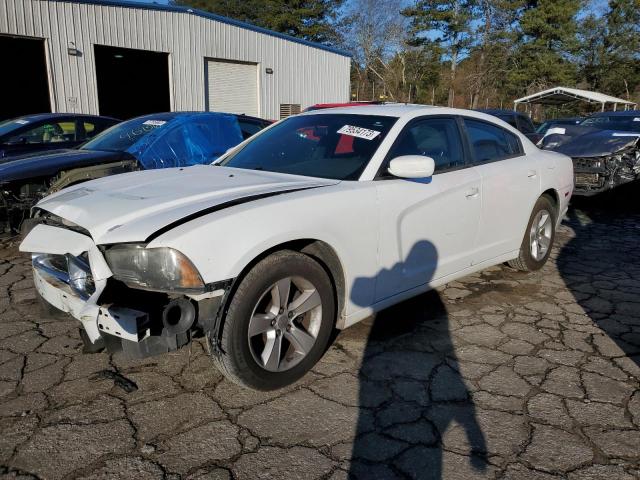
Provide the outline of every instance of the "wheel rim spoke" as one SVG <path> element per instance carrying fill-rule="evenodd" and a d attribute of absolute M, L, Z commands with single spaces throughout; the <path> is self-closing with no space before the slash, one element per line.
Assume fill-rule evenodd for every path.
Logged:
<path fill-rule="evenodd" d="M 540 247 L 541 254 L 545 254 L 548 249 L 550 244 L 550 239 L 544 236 L 542 236 L 538 241 L 538 243 Z"/>
<path fill-rule="evenodd" d="M 259 366 L 270 372 L 281 372 L 291 369 L 307 356 L 316 343 L 322 322 L 322 300 L 316 286 L 303 276 L 292 276 L 276 281 L 263 291 L 262 295 L 257 299 L 249 321 L 247 338 L 252 357 Z"/>
<path fill-rule="evenodd" d="M 542 212 L 542 214 L 540 217 L 539 223 L 538 224 L 540 229 L 544 228 L 549 218 L 549 214 L 545 212 Z"/>
<path fill-rule="evenodd" d="M 273 329 L 272 323 L 276 316 L 271 313 L 257 313 L 252 316 L 249 325 L 249 337 L 253 337 L 260 334 L 267 332 Z"/>
<path fill-rule="evenodd" d="M 537 261 L 542 260 L 548 252 L 551 246 L 551 239 L 553 232 L 553 227 L 551 223 L 552 219 L 551 214 L 545 210 L 540 210 L 535 216 L 532 222 L 530 230 L 530 248 L 531 256 Z"/>
<path fill-rule="evenodd" d="M 301 328 L 298 328 L 294 326 L 291 326 L 291 329 L 285 333 L 286 338 L 291 342 L 295 349 L 297 353 L 305 355 L 310 351 L 313 346 L 315 342 L 315 338 Z"/>
<path fill-rule="evenodd" d="M 280 362 L 282 343 L 282 335 L 276 335 L 275 332 L 271 335 L 269 335 L 265 344 L 265 347 L 262 353 L 262 359 L 263 363 L 266 368 L 274 371 L 278 369 Z"/>
<path fill-rule="evenodd" d="M 282 310 L 287 307 L 288 300 L 291 287 L 291 278 L 286 278 L 279 281 L 272 287 L 271 292 L 272 299 L 273 305 Z"/>
<path fill-rule="evenodd" d="M 295 317 L 305 313 L 321 305 L 321 299 L 319 294 L 316 289 L 311 290 L 306 290 L 289 305 L 288 310 L 293 313 L 294 318 Z"/>

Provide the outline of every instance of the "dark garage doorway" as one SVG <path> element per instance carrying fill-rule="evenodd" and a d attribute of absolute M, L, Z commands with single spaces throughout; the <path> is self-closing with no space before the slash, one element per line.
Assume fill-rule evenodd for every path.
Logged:
<path fill-rule="evenodd" d="M 41 39 L 0 35 L 0 63 L 2 70 L 0 77 L 0 120 L 11 118 L 27 114 L 51 112 L 50 96 L 45 53 L 45 41 Z"/>
<path fill-rule="evenodd" d="M 141 50 L 95 45 L 96 72 L 99 108 L 99 114 L 122 119 L 126 119 L 144 114 L 170 111 L 170 104 L 168 58 L 168 54 Z"/>

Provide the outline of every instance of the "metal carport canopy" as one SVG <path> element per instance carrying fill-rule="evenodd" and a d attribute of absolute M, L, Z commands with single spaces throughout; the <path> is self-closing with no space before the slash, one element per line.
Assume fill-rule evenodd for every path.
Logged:
<path fill-rule="evenodd" d="M 565 87 L 555 87 L 514 100 L 514 109 L 517 109 L 518 104 L 562 105 L 568 103 L 579 101 L 584 101 L 590 103 L 597 103 L 602 105 L 603 112 L 607 104 L 613 104 L 614 110 L 616 110 L 618 105 L 625 105 L 625 110 L 637 103 L 626 100 L 597 92 L 590 91 Z"/>

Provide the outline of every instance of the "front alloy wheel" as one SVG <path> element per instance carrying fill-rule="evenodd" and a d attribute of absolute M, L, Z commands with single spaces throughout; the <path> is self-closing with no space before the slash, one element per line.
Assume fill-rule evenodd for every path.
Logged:
<path fill-rule="evenodd" d="M 220 346 L 223 353 L 214 359 L 224 375 L 239 385 L 260 390 L 274 390 L 295 382 L 317 363 L 326 349 L 335 321 L 335 296 L 330 277 L 322 266 L 312 258 L 296 251 L 284 250 L 270 255 L 259 262 L 243 277 L 230 301 L 222 328 Z"/>
<path fill-rule="evenodd" d="M 278 281 L 267 290 L 257 303 L 249 321 L 248 339 L 253 357 L 264 369 L 273 372 L 281 372 L 291 369 L 307 356 L 315 344 L 322 321 L 322 304 L 320 295 L 314 285 L 302 277 L 287 277 Z"/>

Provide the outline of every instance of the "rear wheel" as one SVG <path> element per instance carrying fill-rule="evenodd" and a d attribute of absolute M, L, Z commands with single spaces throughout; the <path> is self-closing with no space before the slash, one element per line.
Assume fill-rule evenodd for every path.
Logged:
<path fill-rule="evenodd" d="M 542 268 L 548 259 L 552 248 L 555 237 L 555 228 L 557 215 L 552 202 L 546 195 L 542 195 L 537 201 L 531 214 L 520 249 L 519 256 L 515 259 L 508 262 L 511 267 L 523 271 L 534 271 Z"/>
<path fill-rule="evenodd" d="M 325 350 L 333 328 L 335 317 L 334 293 L 330 279 L 321 265 L 311 258 L 301 253 L 285 250 L 271 255 L 259 262 L 241 281 L 230 302 L 222 330 L 221 343 L 222 355 L 216 359 L 223 374 L 239 385 L 260 390 L 272 390 L 281 388 L 298 380 L 320 359 Z"/>

